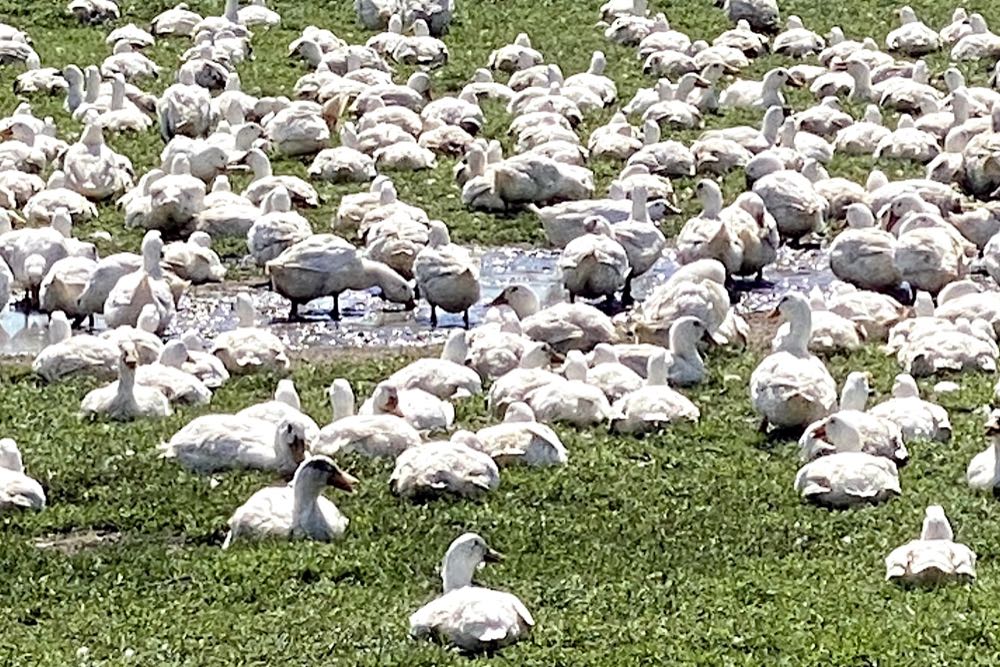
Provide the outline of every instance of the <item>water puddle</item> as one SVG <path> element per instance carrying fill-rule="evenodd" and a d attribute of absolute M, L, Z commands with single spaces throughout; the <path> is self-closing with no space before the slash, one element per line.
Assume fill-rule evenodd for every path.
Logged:
<path fill-rule="evenodd" d="M 258 313 L 257 326 L 266 326 L 295 351 L 317 348 L 342 347 L 414 347 L 444 342 L 450 328 L 462 326 L 462 314 L 439 313 L 439 328 L 430 329 L 428 304 L 422 302 L 415 311 L 405 311 L 395 304 L 384 303 L 374 292 L 347 292 L 340 297 L 342 319 L 339 323 L 329 320 L 332 298 L 316 299 L 300 310 L 305 321 L 287 322 L 289 303 L 279 295 L 262 287 L 234 284 L 214 284 L 192 288 L 184 300 L 168 336 L 194 329 L 206 341 L 238 325 L 234 310 L 236 294 L 250 292 Z M 559 251 L 506 247 L 472 250 L 481 262 L 481 301 L 469 311 L 473 327 L 482 320 L 489 302 L 506 287 L 513 284 L 527 284 L 539 294 L 543 305 L 563 300 L 557 263 Z M 756 285 L 746 292 L 740 305 L 740 310 L 753 311 L 771 308 L 782 294 L 789 290 L 807 291 L 814 286 L 826 287 L 834 279 L 827 266 L 826 254 L 818 250 L 793 250 L 783 247 L 776 263 L 765 270 L 764 277 L 771 285 Z M 23 314 L 9 311 L 0 318 L 0 355 L 33 355 L 44 346 L 46 316 L 35 314 L 26 319 Z M 669 278 L 678 267 L 669 249 L 654 268 L 635 282 L 633 288 L 638 301 Z M 103 329 L 99 321 L 95 330 Z"/>

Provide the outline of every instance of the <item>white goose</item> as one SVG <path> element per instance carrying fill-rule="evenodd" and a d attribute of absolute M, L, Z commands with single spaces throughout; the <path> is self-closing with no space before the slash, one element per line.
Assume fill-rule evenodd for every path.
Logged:
<path fill-rule="evenodd" d="M 764 359 L 752 373 L 750 383 L 750 394 L 755 409 L 762 417 L 761 430 L 765 432 L 769 424 L 780 428 L 803 427 L 830 414 L 837 406 L 837 387 L 825 365 L 807 350 L 812 333 L 812 314 L 808 300 L 796 293 L 789 293 L 782 298 L 773 316 L 781 315 L 791 326 L 781 348 Z"/>
<path fill-rule="evenodd" d="M 182 467 L 197 474 L 210 474 L 223 471 L 244 469 L 274 471 L 290 476 L 305 457 L 306 441 L 304 430 L 289 421 L 276 425 L 266 421 L 221 414 L 210 414 L 195 418 L 158 447 L 160 456 L 177 460 Z"/>
<path fill-rule="evenodd" d="M 900 427 L 905 443 L 922 440 L 944 442 L 949 441 L 952 435 L 952 428 L 947 410 L 938 405 L 920 398 L 918 387 L 913 377 L 907 374 L 896 375 L 891 398 L 872 407 L 868 412 L 872 415 L 894 422 Z"/>
<path fill-rule="evenodd" d="M 58 311 L 51 313 L 47 336 L 47 346 L 38 353 L 32 363 L 32 370 L 46 381 L 50 383 L 78 373 L 95 377 L 101 380 L 111 381 L 117 374 L 120 352 L 120 348 L 116 343 L 92 335 L 81 335 L 73 336 L 69 321 L 64 313 Z"/>
<path fill-rule="evenodd" d="M 668 362 L 664 350 L 652 354 L 647 361 L 646 385 L 620 398 L 611 408 L 611 429 L 617 432 L 627 434 L 644 434 L 660 429 L 665 425 L 679 421 L 697 422 L 700 418 L 700 410 L 689 399 L 667 386 L 668 376 Z"/>
<path fill-rule="evenodd" d="M 451 242 L 447 226 L 441 221 L 434 220 L 429 223 L 428 245 L 416 255 L 413 264 L 413 274 L 421 296 L 429 302 L 431 309 L 431 327 L 437 327 L 437 307 L 452 313 L 462 312 L 465 328 L 469 327 L 469 308 L 477 302 L 480 296 L 479 269 L 472 260 L 467 250 Z"/>
<path fill-rule="evenodd" d="M 0 511 L 32 509 L 41 511 L 46 505 L 46 497 L 43 489 L 37 481 L 25 474 L 21 454 L 14 440 L 9 438 L 2 438 L 0 442 Z"/>
<path fill-rule="evenodd" d="M 105 144 L 101 128 L 94 124 L 87 124 L 84 129 L 78 142 L 70 146 L 63 158 L 62 168 L 65 175 L 66 187 L 93 201 L 105 200 L 122 193 L 132 186 L 132 166 L 128 158 L 116 153 Z"/>
<path fill-rule="evenodd" d="M 467 334 L 463 331 L 453 331 L 449 335 L 439 358 L 418 359 L 390 375 L 386 381 L 401 389 L 419 388 L 432 394 L 443 400 L 448 400 L 482 394 L 482 381 L 476 372 L 465 365 L 468 352 Z"/>
<path fill-rule="evenodd" d="M 138 366 L 135 376 L 138 384 L 159 390 L 172 403 L 181 403 L 193 405 L 206 405 L 211 402 L 212 392 L 201 380 L 180 368 L 187 358 L 187 350 L 183 342 L 175 339 L 166 343 L 157 362 Z"/>
<path fill-rule="evenodd" d="M 122 349 L 119 359 L 119 373 L 117 381 L 89 392 L 81 402 L 81 413 L 85 415 L 101 415 L 117 421 L 129 421 L 139 418 L 161 418 L 170 416 L 173 412 L 167 398 L 159 390 L 136 383 L 136 371 L 138 360 L 134 348 L 125 345 Z"/>
<path fill-rule="evenodd" d="M 569 242 L 563 250 L 557 262 L 562 275 L 562 283 L 569 293 L 570 303 L 574 303 L 576 297 L 613 299 L 615 293 L 622 291 L 631 270 L 625 248 L 616 240 L 614 230 L 607 220 L 601 217 L 589 217 L 584 224 L 584 234 Z"/>
<path fill-rule="evenodd" d="M 211 248 L 212 236 L 202 231 L 196 231 L 191 234 L 186 242 L 181 241 L 166 244 L 163 249 L 163 264 L 178 277 L 194 284 L 201 284 L 215 282 L 220 282 L 225 278 L 226 270 L 219 257 Z"/>
<path fill-rule="evenodd" d="M 745 108 L 754 107 L 766 109 L 773 106 L 784 106 L 785 102 L 780 89 L 790 81 L 790 76 L 787 69 L 777 68 L 767 72 L 762 81 L 744 80 L 737 80 L 721 92 L 719 99 L 719 105 L 727 107 Z"/>
<path fill-rule="evenodd" d="M 509 593 L 473 585 L 473 576 L 482 563 L 501 561 L 502 557 L 488 546 L 481 536 L 467 532 L 452 542 L 444 558 L 442 566 L 443 594 L 413 613 L 409 618 L 411 635 L 418 638 L 440 639 L 469 653 L 480 653 L 490 651 L 515 643 L 528 635 L 534 624 L 531 614 L 517 597 Z"/>
<path fill-rule="evenodd" d="M 976 554 L 967 546 L 953 541 L 954 533 L 942 507 L 938 505 L 931 505 L 926 508 L 920 537 L 894 549 L 885 559 L 887 580 L 905 584 L 934 585 L 951 581 L 968 582 L 976 578 Z"/>
<path fill-rule="evenodd" d="M 499 471 L 492 458 L 469 444 L 475 442 L 475 435 L 467 431 L 457 431 L 450 441 L 431 442 L 406 449 L 396 458 L 395 467 L 390 478 L 390 491 L 394 494 L 412 500 L 418 500 L 452 495 L 460 497 L 478 497 L 495 490 L 500 483 Z"/>
<path fill-rule="evenodd" d="M 535 466 L 564 465 L 568 458 L 566 450 L 557 434 L 547 426 L 536 421 L 533 410 L 526 403 L 516 402 L 508 406 L 502 423 L 479 430 L 476 435 L 481 450 L 488 454 L 501 466 L 516 464 Z"/>
<path fill-rule="evenodd" d="M 868 206 L 862 203 L 848 205 L 846 215 L 848 228 L 839 234 L 830 245 L 830 268 L 839 279 L 863 289 L 878 290 L 889 290 L 898 287 L 902 279 L 893 261 L 896 248 L 896 238 L 889 232 L 876 228 L 874 217 Z"/>
<path fill-rule="evenodd" d="M 397 458 L 403 451 L 421 444 L 420 434 L 404 419 L 396 414 L 398 403 L 398 392 L 393 386 L 381 396 L 385 403 L 376 407 L 377 415 L 354 415 L 355 397 L 349 381 L 339 378 L 334 380 L 328 390 L 333 412 L 333 421 L 321 429 L 311 448 L 313 453 L 334 456 L 344 453 L 354 453 L 370 457 Z"/>
<path fill-rule="evenodd" d="M 987 448 L 977 454 L 968 465 L 966 475 L 967 482 L 972 489 L 994 492 L 1000 485 L 1000 410 L 994 409 L 990 413 L 986 421 L 984 432 L 989 441 Z"/>
<path fill-rule="evenodd" d="M 306 539 L 327 542 L 340 538 L 346 531 L 349 521 L 332 502 L 320 495 L 324 486 L 330 486 L 352 494 L 357 480 L 324 456 L 315 456 L 301 462 L 289 485 L 269 487 L 258 491 L 236 510 L 228 522 L 229 531 L 221 548 L 227 549 L 236 541 L 273 538 L 292 539 Z"/>
<path fill-rule="evenodd" d="M 594 307 L 584 304 L 561 303 L 541 310 L 538 295 L 527 285 L 514 285 L 504 289 L 489 305 L 494 306 L 509 306 L 520 320 L 522 333 L 529 338 L 547 343 L 555 350 L 561 352 L 572 350 L 591 350 L 596 344 L 614 342 L 617 335 L 610 319 Z"/>
<path fill-rule="evenodd" d="M 834 508 L 846 508 L 867 504 L 879 503 L 901 493 L 896 465 L 890 459 L 856 451 L 849 451 L 822 456 L 802 466 L 796 475 L 794 487 L 805 499 L 818 504 Z"/>
<path fill-rule="evenodd" d="M 888 51 L 896 51 L 910 57 L 919 57 L 936 51 L 940 45 L 940 38 L 938 32 L 930 28 L 918 19 L 912 8 L 906 5 L 898 10 L 901 25 L 887 34 L 885 42 Z"/>
<path fill-rule="evenodd" d="M 283 372 L 290 367 L 286 346 L 278 337 L 266 330 L 255 326 L 256 311 L 250 296 L 245 293 L 239 293 L 236 298 L 235 309 L 238 322 L 237 328 L 219 334 L 213 342 L 211 353 L 221 359 L 228 372 L 234 375 L 245 375 L 261 370 Z"/>
<path fill-rule="evenodd" d="M 545 423 L 561 421 L 578 426 L 589 426 L 606 421 L 611 415 L 611 407 L 603 391 L 587 381 L 588 369 L 585 357 L 579 350 L 571 350 L 568 355 L 564 373 L 566 380 L 542 385 L 534 389 L 524 397 L 524 402 L 530 406 L 541 423 Z"/>
<path fill-rule="evenodd" d="M 139 316 L 145 305 L 155 306 L 158 319 L 157 333 L 162 333 L 172 321 L 176 312 L 174 298 L 169 285 L 164 278 L 160 263 L 163 245 L 159 231 L 148 231 L 145 236 L 142 245 L 142 268 L 121 277 L 110 291 L 104 305 L 104 317 L 108 326 L 112 328 L 124 325 L 136 326 Z"/>
<path fill-rule="evenodd" d="M 309 239 L 312 235 L 312 227 L 306 218 L 292 209 L 292 199 L 288 190 L 283 185 L 277 185 L 274 189 L 269 191 L 261 204 L 261 213 L 246 232 L 247 246 L 249 252 L 258 266 L 264 266 L 281 255 L 287 249 L 298 243 Z"/>
<path fill-rule="evenodd" d="M 451 428 L 455 418 L 455 409 L 451 403 L 440 399 L 430 393 L 418 388 L 400 389 L 384 380 L 376 386 L 371 396 L 359 409 L 360 415 L 395 414 L 403 418 L 421 433 L 445 431 Z"/>
<path fill-rule="evenodd" d="M 158 100 L 156 109 L 162 138 L 167 141 L 178 135 L 195 138 L 206 136 L 212 125 L 211 95 L 208 90 L 196 85 L 193 72 L 183 69 L 178 72 L 178 82 L 168 87 Z"/>

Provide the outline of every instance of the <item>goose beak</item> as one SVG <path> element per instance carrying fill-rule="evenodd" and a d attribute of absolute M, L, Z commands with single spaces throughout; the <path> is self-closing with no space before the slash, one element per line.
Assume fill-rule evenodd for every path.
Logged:
<path fill-rule="evenodd" d="M 492 307 L 495 307 L 503 305 L 508 305 L 508 300 L 505 292 L 501 292 L 501 293 L 491 301 L 488 305 Z"/>
<path fill-rule="evenodd" d="M 1000 435 L 1000 420 L 994 417 L 992 417 L 986 424 L 984 428 L 984 434 L 988 436 L 996 436 Z"/>
<path fill-rule="evenodd" d="M 483 559 L 485 563 L 500 563 L 504 561 L 504 556 L 500 553 L 492 549 L 488 549 L 484 555 Z"/>
<path fill-rule="evenodd" d="M 768 313 L 766 317 L 770 320 L 774 320 L 779 319 L 781 315 L 780 310 L 776 307 Z"/>
<path fill-rule="evenodd" d="M 826 425 L 824 424 L 816 429 L 812 434 L 814 438 L 818 439 L 827 437 Z"/>
<path fill-rule="evenodd" d="M 832 71 L 847 71 L 847 62 L 840 59 L 838 59 L 830 63 L 829 69 Z"/>
<path fill-rule="evenodd" d="M 703 77 L 699 76 L 694 79 L 696 87 L 707 88 L 711 87 L 711 83 Z"/>
<path fill-rule="evenodd" d="M 338 468 L 334 472 L 330 473 L 328 480 L 328 484 L 333 487 L 353 495 L 355 485 L 359 483 L 359 480 L 345 471 Z"/>
<path fill-rule="evenodd" d="M 294 462 L 298 465 L 305 459 L 306 445 L 305 438 L 296 435 L 292 440 L 289 446 Z"/>
<path fill-rule="evenodd" d="M 801 76 L 797 74 L 793 73 L 789 73 L 788 81 L 788 85 L 792 87 L 800 88 L 805 85 L 805 79 Z"/>
<path fill-rule="evenodd" d="M 712 346 L 721 346 L 724 344 L 723 341 L 715 336 L 714 333 L 706 329 L 703 334 L 701 339 L 706 343 Z"/>

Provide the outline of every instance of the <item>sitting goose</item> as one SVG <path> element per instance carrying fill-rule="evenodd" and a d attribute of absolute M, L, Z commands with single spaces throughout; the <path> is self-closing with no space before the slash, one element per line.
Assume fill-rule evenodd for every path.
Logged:
<path fill-rule="evenodd" d="M 491 386 L 487 398 L 488 407 L 494 415 L 503 415 L 510 403 L 521 402 L 533 391 L 540 386 L 565 381 L 563 377 L 549 370 L 550 356 L 545 343 L 534 342 L 526 344 L 516 367 L 497 377 Z"/>
<path fill-rule="evenodd" d="M 87 198 L 73 190 L 66 187 L 66 176 L 61 170 L 56 170 L 51 173 L 46 184 L 46 188 L 32 195 L 24 205 L 23 210 L 24 216 L 29 222 L 45 225 L 50 224 L 55 211 L 61 208 L 65 208 L 71 217 L 73 223 L 84 222 L 97 217 L 97 208 Z"/>
<path fill-rule="evenodd" d="M 168 399 L 157 389 L 136 383 L 136 371 L 138 360 L 135 350 L 129 346 L 124 346 L 119 357 L 119 373 L 117 381 L 89 392 L 81 402 L 81 413 L 85 415 L 102 415 L 117 421 L 131 421 L 137 418 L 157 418 L 168 417 L 173 413 Z"/>
<path fill-rule="evenodd" d="M 174 458 L 185 469 L 198 474 L 211 474 L 222 471 L 247 469 L 279 472 L 290 476 L 305 457 L 306 439 L 302 428 L 290 422 L 283 422 L 277 425 L 267 421 L 222 414 L 208 414 L 194 419 L 158 447 L 161 458 Z"/>
<path fill-rule="evenodd" d="M 246 375 L 260 370 L 282 372 L 286 371 L 290 365 L 285 345 L 279 338 L 265 329 L 255 327 L 256 311 L 250 296 L 244 292 L 236 296 L 235 310 L 239 326 L 233 330 L 220 333 L 213 342 L 211 353 L 218 357 L 224 364 L 228 372 L 234 375 Z"/>
<path fill-rule="evenodd" d="M 783 107 L 786 103 L 780 89 L 791 80 L 787 68 L 777 68 L 767 72 L 762 81 L 744 80 L 737 80 L 724 90 L 719 97 L 719 104 L 724 107 L 745 108 L 767 108 L 775 106 Z"/>
<path fill-rule="evenodd" d="M 504 289 L 489 305 L 494 306 L 508 305 L 521 321 L 522 332 L 529 338 L 547 343 L 555 350 L 561 352 L 572 350 L 591 350 L 596 344 L 614 342 L 616 335 L 611 319 L 593 307 L 585 304 L 560 303 L 541 310 L 538 295 L 527 285 L 514 285 Z"/>
<path fill-rule="evenodd" d="M 780 428 L 803 427 L 828 415 L 837 407 L 837 387 L 825 365 L 807 350 L 812 333 L 812 312 L 808 301 L 800 294 L 788 293 L 781 299 L 773 316 L 781 315 L 789 324 L 789 333 L 780 349 L 764 359 L 752 373 L 750 383 L 750 393 L 755 410 L 762 416 L 761 429 L 765 433 L 769 424 Z"/>
<path fill-rule="evenodd" d="M 31 509 L 36 510 L 44 509 L 46 504 L 46 497 L 43 488 L 37 481 L 25 474 L 21 454 L 14 440 L 10 438 L 2 438 L 0 442 L 0 511 Z"/>
<path fill-rule="evenodd" d="M 439 639 L 469 653 L 481 653 L 490 652 L 524 639 L 535 624 L 531 614 L 520 600 L 512 594 L 473 585 L 473 575 L 483 563 L 498 562 L 503 558 L 498 553 L 489 548 L 483 538 L 473 533 L 466 533 L 452 542 L 444 558 L 442 566 L 443 594 L 410 615 L 410 634 L 417 638 Z"/>
<path fill-rule="evenodd" d="M 661 350 L 652 354 L 647 361 L 646 385 L 618 399 L 611 408 L 611 430 L 626 434 L 642 434 L 655 431 L 672 422 L 683 420 L 697 422 L 700 418 L 700 412 L 697 406 L 683 395 L 667 386 L 668 376 L 668 363 L 666 353 Z"/>
<path fill-rule="evenodd" d="M 398 391 L 392 386 L 382 396 L 383 404 L 375 406 L 376 414 L 354 415 L 355 396 L 349 381 L 337 378 L 328 389 L 333 411 L 333 421 L 322 428 L 312 444 L 312 453 L 334 456 L 344 453 L 354 453 L 370 457 L 385 457 L 394 459 L 404 451 L 421 444 L 420 434 L 404 419 L 396 414 L 398 402 Z"/>
<path fill-rule="evenodd" d="M 967 546 L 953 541 L 954 533 L 941 505 L 927 506 L 920 537 L 894 549 L 885 559 L 886 571 L 886 580 L 905 584 L 934 585 L 951 581 L 968 582 L 976 578 L 976 554 Z"/>
<path fill-rule="evenodd" d="M 878 290 L 892 290 L 899 286 L 902 279 L 893 261 L 896 248 L 896 238 L 889 232 L 876 228 L 873 214 L 866 204 L 855 203 L 848 206 L 846 214 L 848 228 L 836 236 L 830 246 L 830 268 L 836 277 L 861 289 Z"/>
<path fill-rule="evenodd" d="M 440 358 L 426 358 L 416 360 L 388 377 L 387 382 L 400 389 L 421 389 L 443 400 L 448 400 L 482 394 L 482 381 L 476 372 L 465 365 L 468 348 L 466 331 L 452 331 L 442 350 Z"/>
<path fill-rule="evenodd" d="M 160 334 L 167 328 L 174 318 L 176 310 L 174 298 L 170 286 L 165 279 L 160 263 L 163 245 L 159 231 L 148 231 L 142 240 L 142 267 L 138 270 L 121 277 L 110 291 L 104 304 L 104 317 L 109 329 L 125 325 L 135 326 L 144 307 L 148 305 L 155 308 L 159 320 L 155 331 Z"/>
<path fill-rule="evenodd" d="M 895 422 L 864 412 L 869 390 L 867 373 L 851 372 L 845 381 L 838 412 L 809 426 L 799 440 L 800 457 L 804 463 L 829 453 L 851 451 L 861 451 L 890 459 L 899 466 L 905 464 L 909 456 L 904 444 L 901 430 Z"/>
<path fill-rule="evenodd" d="M 541 53 L 532 47 L 530 37 L 524 33 L 519 33 L 513 43 L 505 45 L 491 52 L 487 64 L 488 68 L 508 73 L 512 73 L 543 63 L 543 57 Z"/>
<path fill-rule="evenodd" d="M 995 492 L 1000 485 L 1000 431 L 1000 410 L 995 409 L 990 412 L 985 425 L 984 432 L 990 443 L 987 448 L 977 454 L 968 464 L 966 478 L 970 487 L 979 490 Z"/>
<path fill-rule="evenodd" d="M 491 457 L 469 445 L 477 440 L 475 435 L 467 431 L 458 431 L 447 441 L 430 442 L 405 449 L 396 459 L 395 466 L 390 478 L 390 491 L 394 494 L 412 500 L 431 499 L 448 495 L 475 498 L 495 490 L 500 483 L 499 470 Z"/>
<path fill-rule="evenodd" d="M 346 123 L 340 130 L 340 147 L 324 149 L 317 154 L 309 168 L 309 178 L 325 180 L 333 183 L 368 182 L 375 178 L 376 174 L 375 164 L 372 158 L 357 149 L 357 137 L 353 123 Z"/>
<path fill-rule="evenodd" d="M 275 538 L 294 539 L 306 539 L 328 542 L 342 537 L 348 526 L 349 520 L 343 516 L 334 504 L 320 495 L 324 486 L 328 485 L 352 494 L 357 480 L 324 456 L 314 456 L 303 461 L 296 470 L 290 485 L 269 487 L 258 491 L 236 510 L 228 522 L 229 531 L 221 548 L 226 549 L 238 540 Z"/>
<path fill-rule="evenodd" d="M 476 433 L 477 445 L 482 451 L 490 455 L 499 466 L 518 464 L 537 466 L 564 465 L 567 461 L 567 452 L 557 434 L 547 426 L 536 421 L 533 410 L 525 402 L 515 402 L 508 406 L 502 423 L 481 429 Z"/>
<path fill-rule="evenodd" d="M 175 339 L 165 344 L 157 362 L 140 365 L 136 370 L 136 383 L 156 389 L 165 395 L 171 403 L 183 403 L 193 405 L 206 405 L 211 402 L 212 392 L 200 379 L 180 368 L 187 358 L 187 350 L 183 342 Z"/>
<path fill-rule="evenodd" d="M 901 493 L 896 465 L 890 459 L 856 451 L 849 451 L 822 456 L 802 466 L 796 475 L 794 487 L 806 499 L 819 505 L 840 509 L 867 504 L 879 503 Z"/>
<path fill-rule="evenodd" d="M 620 361 L 614 346 L 607 344 L 598 344 L 590 355 L 590 367 L 586 374 L 587 382 L 601 389 L 612 404 L 622 396 L 638 389 L 644 384 L 643 379 L 637 372 Z"/>
<path fill-rule="evenodd" d="M 828 310 L 824 296 L 817 286 L 810 291 L 808 301 L 812 315 L 812 333 L 807 347 L 810 351 L 822 354 L 830 354 L 857 349 L 861 346 L 864 335 L 864 329 L 852 320 Z M 781 349 L 784 339 L 789 333 L 790 326 L 787 322 L 781 325 L 775 334 L 772 350 Z"/>
<path fill-rule="evenodd" d="M 196 231 L 191 234 L 186 242 L 180 241 L 167 244 L 163 247 L 163 264 L 178 277 L 195 285 L 214 282 L 222 282 L 226 274 L 226 270 L 219 257 L 211 248 L 212 237 L 204 231 Z"/>
<path fill-rule="evenodd" d="M 587 381 L 588 369 L 584 354 L 578 350 L 571 350 L 568 354 L 564 373 L 567 380 L 543 385 L 533 390 L 524 397 L 524 402 L 528 404 L 542 423 L 560 421 L 579 426 L 590 426 L 604 421 L 611 416 L 611 407 L 603 391 Z"/>
<path fill-rule="evenodd" d="M 400 389 L 384 380 L 376 386 L 370 398 L 364 402 L 357 413 L 361 415 L 394 414 L 403 418 L 418 431 L 424 434 L 439 431 L 446 431 L 454 424 L 455 410 L 451 403 L 440 399 L 430 393 L 418 388 Z"/>
<path fill-rule="evenodd" d="M 73 336 L 69 321 L 64 312 L 56 311 L 51 314 L 49 323 L 46 347 L 38 353 L 32 363 L 32 370 L 47 382 L 51 383 L 76 374 L 83 374 L 102 380 L 110 381 L 116 376 L 121 348 L 116 343 L 92 335 L 81 335 Z"/>
<path fill-rule="evenodd" d="M 887 34 L 885 42 L 888 51 L 895 51 L 909 57 L 919 57 L 937 51 L 940 45 L 940 38 L 938 33 L 920 21 L 911 7 L 905 6 L 898 10 L 901 25 Z"/>
<path fill-rule="evenodd" d="M 70 146 L 63 158 L 62 168 L 65 176 L 66 187 L 93 201 L 105 200 L 122 193 L 132 186 L 132 166 L 128 158 L 116 153 L 105 144 L 102 130 L 98 125 L 91 123 L 85 126 L 78 142 Z"/>
<path fill-rule="evenodd" d="M 284 188 L 288 193 L 293 203 L 301 206 L 314 207 L 319 206 L 319 198 L 315 189 L 307 182 L 295 176 L 273 174 L 271 163 L 266 154 L 257 147 L 247 152 L 238 163 L 248 165 L 253 174 L 253 179 L 242 194 L 253 204 L 260 206 L 269 193 L 280 187 Z"/>
<path fill-rule="evenodd" d="M 431 310 L 431 327 L 437 327 L 437 308 L 453 313 L 462 312 L 464 327 L 469 328 L 469 310 L 480 298 L 479 269 L 466 249 L 451 242 L 447 226 L 442 221 L 432 220 L 429 224 L 428 244 L 416 255 L 413 264 L 413 273 L 420 295 L 429 302 Z"/>
<path fill-rule="evenodd" d="M 900 374 L 895 377 L 891 398 L 869 409 L 869 414 L 895 422 L 900 428 L 905 444 L 920 440 L 946 442 L 951 439 L 952 429 L 948 413 L 946 409 L 938 405 L 921 399 L 918 387 L 913 377 L 907 374 Z"/>

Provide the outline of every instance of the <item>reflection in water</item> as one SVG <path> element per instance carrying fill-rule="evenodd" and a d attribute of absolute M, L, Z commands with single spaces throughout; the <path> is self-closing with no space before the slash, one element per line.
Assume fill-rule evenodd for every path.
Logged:
<path fill-rule="evenodd" d="M 288 301 L 268 290 L 229 285 L 204 285 L 192 289 L 182 302 L 180 311 L 168 335 L 175 335 L 193 328 L 207 341 L 220 332 L 235 328 L 238 323 L 234 312 L 235 296 L 239 291 L 250 291 L 258 312 L 258 326 L 267 326 L 294 350 L 320 346 L 417 346 L 443 342 L 449 328 L 462 326 L 461 314 L 439 313 L 439 330 L 429 329 L 429 306 L 422 302 L 416 311 L 402 311 L 398 305 L 385 303 L 372 292 L 347 292 L 339 299 L 343 318 L 339 324 L 329 320 L 332 298 L 317 299 L 299 310 L 306 322 L 287 323 Z M 469 312 L 473 326 L 482 319 L 488 303 L 505 287 L 517 283 L 527 284 L 540 294 L 543 305 L 563 300 L 557 267 L 558 251 L 536 249 L 496 248 L 476 251 L 481 259 L 482 300 Z M 826 255 L 818 251 L 793 251 L 782 247 L 776 263 L 766 270 L 764 276 L 773 286 L 755 288 L 746 294 L 740 307 L 745 310 L 759 310 L 772 307 L 780 295 L 789 290 L 807 291 L 816 285 L 824 288 L 834 279 L 827 267 Z M 46 315 L 32 315 L 26 324 L 24 314 L 9 311 L 0 318 L 5 333 L 0 334 L 0 355 L 34 355 L 44 344 Z M 649 291 L 666 280 L 678 267 L 669 250 L 653 269 L 634 283 L 636 298 L 641 300 Z M 95 329 L 103 330 L 103 323 L 99 321 Z"/>

